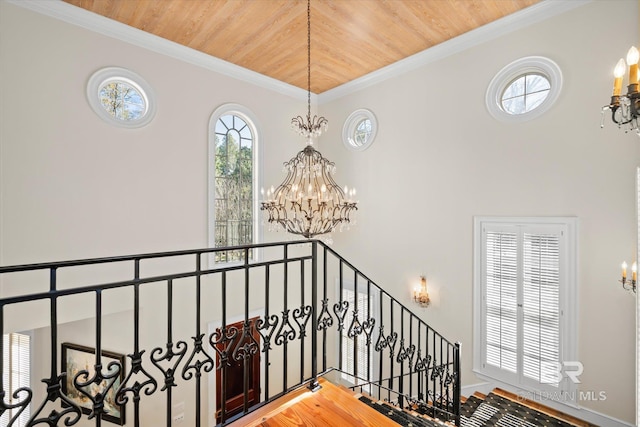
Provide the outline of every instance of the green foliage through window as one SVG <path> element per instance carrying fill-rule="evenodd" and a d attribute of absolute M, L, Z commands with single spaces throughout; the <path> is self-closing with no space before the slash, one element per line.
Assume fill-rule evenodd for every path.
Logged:
<path fill-rule="evenodd" d="M 231 114 L 220 116 L 215 127 L 215 247 L 223 247 L 249 244 L 253 243 L 254 214 L 253 209 L 253 135 L 249 126 L 241 117 Z M 245 257 L 245 252 L 241 250 L 218 252 L 214 261 L 219 262 L 242 261 Z"/>

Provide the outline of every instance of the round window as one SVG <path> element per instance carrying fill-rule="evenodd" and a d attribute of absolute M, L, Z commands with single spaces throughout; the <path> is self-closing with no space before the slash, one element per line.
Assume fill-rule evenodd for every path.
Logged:
<path fill-rule="evenodd" d="M 104 120 L 112 124 L 123 127 L 132 128 L 144 126 L 153 118 L 155 110 L 150 87 L 140 76 L 126 69 L 114 67 L 108 67 L 100 70 L 92 75 L 87 86 L 87 95 L 89 103 L 95 112 Z"/>
<path fill-rule="evenodd" d="M 363 150 L 369 147 L 373 142 L 375 138 L 377 130 L 377 120 L 371 111 L 364 109 L 359 109 L 350 114 L 346 120 L 343 127 L 343 142 L 347 148 L 357 151 Z"/>
<path fill-rule="evenodd" d="M 556 63 L 546 58 L 540 57 L 526 57 L 513 62 L 502 69 L 493 79 L 488 88 L 486 96 L 486 103 L 489 111 L 495 118 L 505 121 L 526 121 L 539 116 L 550 108 L 559 95 L 562 84 L 562 74 Z"/>

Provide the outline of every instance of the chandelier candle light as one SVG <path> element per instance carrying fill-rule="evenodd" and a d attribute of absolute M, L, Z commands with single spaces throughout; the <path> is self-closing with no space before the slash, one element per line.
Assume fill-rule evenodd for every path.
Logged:
<path fill-rule="evenodd" d="M 266 211 L 267 220 L 269 224 L 282 226 L 287 232 L 310 238 L 319 235 L 330 233 L 336 228 L 340 231 L 351 223 L 350 213 L 357 208 L 357 203 L 354 199 L 356 191 L 347 187 L 341 188 L 332 177 L 336 170 L 335 164 L 322 156 L 313 146 L 313 140 L 322 134 L 327 128 L 328 122 L 325 117 L 311 116 L 310 61 L 311 40 L 310 31 L 310 0 L 308 0 L 307 11 L 308 61 L 307 65 L 308 95 L 308 109 L 306 119 L 299 116 L 292 119 L 291 124 L 293 129 L 308 140 L 306 147 L 290 160 L 284 163 L 284 170 L 287 175 L 284 181 L 276 188 L 272 187 L 265 192 L 261 190 L 262 195 L 261 210 Z"/>
<path fill-rule="evenodd" d="M 636 47 L 632 45 L 627 54 L 627 61 L 621 58 L 614 69 L 614 83 L 613 94 L 609 105 L 603 107 L 601 127 L 604 127 L 604 110 L 610 109 L 612 113 L 612 120 L 620 127 L 627 125 L 630 127 L 625 131 L 631 130 L 634 131 L 640 136 L 640 125 L 638 117 L 640 110 L 640 99 L 638 79 L 638 63 L 640 59 L 640 53 Z M 621 95 L 623 78 L 628 64 L 629 70 L 629 77 L 626 95 Z"/>
<path fill-rule="evenodd" d="M 622 279 L 618 280 L 623 284 L 622 285 L 625 290 L 631 290 L 636 294 L 637 278 L 637 264 L 635 261 L 632 265 L 631 269 L 632 273 L 632 278 L 630 282 L 627 278 L 627 263 L 623 262 L 621 266 L 622 270 Z"/>

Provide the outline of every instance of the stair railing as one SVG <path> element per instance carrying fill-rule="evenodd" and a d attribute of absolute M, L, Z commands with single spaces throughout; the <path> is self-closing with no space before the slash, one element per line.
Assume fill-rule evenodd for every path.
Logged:
<path fill-rule="evenodd" d="M 317 391 L 321 375 L 338 375 L 337 379 L 404 408 L 419 408 L 425 413 L 460 425 L 460 344 L 450 342 L 324 243 L 317 241 L 299 241 L 221 248 L 214 248 L 4 267 L 0 267 L 0 328 L 3 332 L 34 331 L 32 375 L 42 382 L 18 389 L 10 383 L 9 368 L 3 362 L 0 379 L 0 422 L 7 426 L 58 426 L 87 425 L 85 419 L 99 427 L 107 418 L 122 425 L 167 425 L 184 419 L 186 425 L 225 425 L 302 386 Z M 62 359 L 62 345 L 68 341 L 85 346 L 93 352 L 87 364 L 70 370 L 73 361 Z M 127 356 L 124 364 L 103 355 L 106 350 Z M 217 264 L 215 259 L 235 259 L 235 263 Z M 0 353 L 4 353 L 5 342 L 0 339 Z M 259 358 L 259 369 L 253 369 L 255 358 Z M 257 390 L 252 381 L 259 378 Z"/>

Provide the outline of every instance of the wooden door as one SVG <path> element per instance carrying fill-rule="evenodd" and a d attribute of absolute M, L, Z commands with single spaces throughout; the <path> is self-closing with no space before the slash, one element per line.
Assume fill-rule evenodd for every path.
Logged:
<path fill-rule="evenodd" d="M 215 345 L 222 352 L 227 347 L 229 363 L 224 376 L 222 368 L 216 370 L 216 423 L 219 424 L 222 420 L 222 386 L 225 381 L 225 420 L 243 411 L 244 401 L 244 381 L 245 363 L 244 359 L 234 360 L 233 350 L 248 344 L 257 344 L 259 350 L 249 358 L 248 364 L 248 407 L 254 406 L 260 402 L 260 367 L 259 363 L 260 357 L 260 336 L 255 326 L 258 317 L 249 319 L 250 325 L 249 332 L 254 339 L 243 335 L 243 321 L 228 325 L 227 328 L 236 328 L 238 332 L 231 342 L 222 342 Z M 217 366 L 220 366 L 220 355 L 218 354 Z"/>

